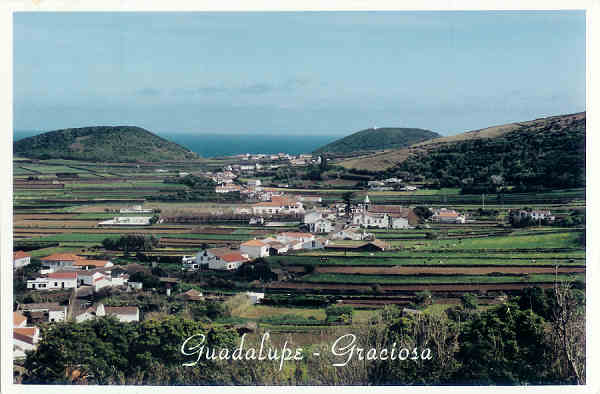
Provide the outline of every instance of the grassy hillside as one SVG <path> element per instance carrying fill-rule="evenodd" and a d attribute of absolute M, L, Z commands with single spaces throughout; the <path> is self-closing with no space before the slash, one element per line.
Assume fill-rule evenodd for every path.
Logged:
<path fill-rule="evenodd" d="M 583 116 L 559 117 L 548 119 L 544 122 L 537 121 L 519 125 L 516 129 L 492 138 L 466 139 L 455 142 L 441 144 L 412 156 L 386 171 L 386 175 L 398 175 L 404 178 L 418 177 L 437 184 L 442 187 L 461 187 L 464 194 L 495 193 L 501 190 L 525 192 L 543 190 L 547 188 L 561 189 L 585 187 L 585 143 L 586 123 L 585 114 Z"/>
<path fill-rule="evenodd" d="M 383 171 L 398 165 L 408 159 L 415 156 L 421 157 L 428 153 L 460 142 L 467 141 L 498 138 L 510 133 L 518 131 L 529 133 L 533 133 L 544 130 L 548 128 L 563 129 L 567 129 L 572 126 L 575 122 L 581 122 L 585 123 L 586 113 L 576 113 L 578 114 L 563 115 L 544 118 L 523 122 L 518 122 L 471 131 L 452 136 L 436 138 L 414 144 L 406 148 L 393 150 L 393 151 L 367 155 L 343 161 L 339 164 L 348 169 L 374 171 Z"/>
<path fill-rule="evenodd" d="M 316 150 L 315 153 L 329 152 L 340 153 L 401 148 L 420 142 L 441 136 L 434 132 L 428 130 L 412 128 L 379 128 L 375 129 L 371 128 L 357 132 L 326 145 Z"/>
<path fill-rule="evenodd" d="M 13 146 L 13 152 L 15 156 L 42 159 L 67 159 L 91 161 L 118 162 L 149 162 L 198 159 L 197 155 L 186 148 L 162 138 L 142 128 L 130 126 L 97 126 L 90 127 L 56 130 L 16 141 Z"/>

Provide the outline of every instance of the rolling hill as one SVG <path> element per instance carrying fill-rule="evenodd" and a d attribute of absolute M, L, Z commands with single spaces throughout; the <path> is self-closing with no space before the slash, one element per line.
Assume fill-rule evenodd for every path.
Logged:
<path fill-rule="evenodd" d="M 482 140 L 498 138 L 516 132 L 533 134 L 550 130 L 568 130 L 581 123 L 585 124 L 586 112 L 555 116 L 528 121 L 505 124 L 467 132 L 451 136 L 436 138 L 413 144 L 408 147 L 387 152 L 365 155 L 342 161 L 338 164 L 348 169 L 372 171 L 384 171 L 396 166 L 410 158 L 417 156 L 422 157 L 428 153 L 462 142 L 474 140 Z"/>
<path fill-rule="evenodd" d="M 323 153 L 327 152 L 336 153 L 348 153 L 352 152 L 380 150 L 395 149 L 404 147 L 441 136 L 436 133 L 428 130 L 413 128 L 370 128 L 352 134 L 328 144 L 314 151 L 314 153 Z"/>
<path fill-rule="evenodd" d="M 131 126 L 97 126 L 91 127 L 64 129 L 52 131 L 19 140 L 13 143 L 13 155 L 38 159 L 65 159 L 112 162 L 150 162 L 191 160 L 200 159 L 197 155 L 188 149 L 158 136 L 142 128 Z"/>

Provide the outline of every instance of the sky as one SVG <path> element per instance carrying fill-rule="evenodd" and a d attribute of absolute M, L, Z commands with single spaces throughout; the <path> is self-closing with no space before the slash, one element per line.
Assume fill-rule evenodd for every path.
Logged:
<path fill-rule="evenodd" d="M 345 135 L 370 127 L 418 127 L 449 135 L 494 125 L 554 115 L 585 111 L 585 11 L 540 11 L 498 12 L 469 11 L 465 12 L 382 12 L 122 13 L 14 13 L 14 129 L 19 130 L 49 130 L 97 125 L 136 125 L 158 133 L 216 134 L 284 134 Z"/>

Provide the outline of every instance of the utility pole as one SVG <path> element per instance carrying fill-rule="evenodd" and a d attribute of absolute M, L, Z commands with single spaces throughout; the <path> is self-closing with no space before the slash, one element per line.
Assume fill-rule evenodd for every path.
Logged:
<path fill-rule="evenodd" d="M 482 194 L 482 209 L 485 209 L 485 194 Z"/>

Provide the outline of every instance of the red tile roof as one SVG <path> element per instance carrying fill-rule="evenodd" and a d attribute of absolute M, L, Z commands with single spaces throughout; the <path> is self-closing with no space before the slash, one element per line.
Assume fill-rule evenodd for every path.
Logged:
<path fill-rule="evenodd" d="M 74 254 L 66 253 L 57 253 L 40 259 L 43 261 L 76 261 L 84 259 L 85 258 Z"/>
<path fill-rule="evenodd" d="M 53 272 L 55 273 L 51 273 L 47 274 L 47 277 L 51 279 L 77 279 L 77 272 Z"/>
<path fill-rule="evenodd" d="M 259 240 L 250 240 L 241 244 L 241 246 L 261 246 L 259 247 L 266 246 L 264 245 L 266 244 Z"/>
<path fill-rule="evenodd" d="M 13 260 L 22 259 L 22 258 L 31 257 L 30 255 L 23 251 L 17 251 L 13 253 Z"/>
<path fill-rule="evenodd" d="M 27 318 L 20 313 L 18 312 L 13 312 L 13 326 L 18 326 L 24 322 L 28 321 L 27 320 Z"/>
<path fill-rule="evenodd" d="M 247 259 L 238 252 L 234 252 L 232 253 L 226 254 L 220 257 L 222 259 L 226 261 L 227 262 L 231 262 L 246 261 Z"/>
<path fill-rule="evenodd" d="M 207 251 L 214 255 L 218 257 L 220 257 L 224 255 L 232 252 L 232 250 L 228 248 L 209 248 L 211 249 L 207 249 Z"/>
<path fill-rule="evenodd" d="M 13 328 L 13 338 L 16 339 L 32 344 L 34 343 L 34 339 L 38 331 L 38 327 L 23 327 L 21 328 Z"/>
<path fill-rule="evenodd" d="M 73 265 L 76 266 L 83 266 L 81 267 L 87 266 L 104 267 L 111 261 L 105 260 L 87 260 L 84 259 L 76 261 Z"/>

